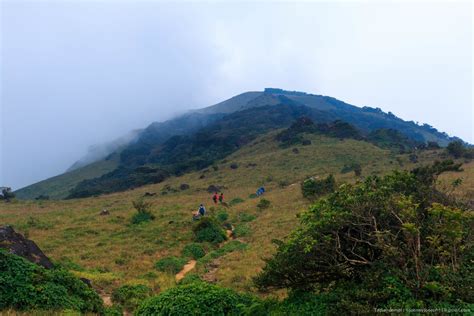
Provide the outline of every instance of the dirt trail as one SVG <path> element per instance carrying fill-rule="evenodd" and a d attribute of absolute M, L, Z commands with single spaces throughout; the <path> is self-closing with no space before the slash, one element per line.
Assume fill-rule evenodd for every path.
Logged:
<path fill-rule="evenodd" d="M 176 282 L 178 282 L 183 279 L 188 272 L 195 268 L 196 264 L 196 260 L 191 260 L 185 265 L 184 265 L 183 269 L 175 276 Z"/>
<path fill-rule="evenodd" d="M 100 294 L 101 297 L 103 301 L 104 305 L 104 306 L 109 307 L 113 305 L 111 300 L 111 296 L 106 294 Z"/>
<path fill-rule="evenodd" d="M 178 282 L 184 278 L 186 274 L 195 268 L 197 262 L 195 261 L 197 260 L 190 260 L 183 268 L 179 273 L 175 275 L 175 279 L 177 283 Z M 226 234 L 229 240 L 232 239 L 233 239 L 233 229 L 231 230 L 226 230 Z M 218 263 L 216 266 L 214 263 L 214 268 L 211 274 L 214 274 L 218 267 Z M 227 243 L 226 241 L 224 244 Z"/>

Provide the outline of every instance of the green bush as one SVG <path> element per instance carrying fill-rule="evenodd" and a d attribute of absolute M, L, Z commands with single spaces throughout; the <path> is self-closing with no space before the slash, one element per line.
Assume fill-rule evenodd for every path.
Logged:
<path fill-rule="evenodd" d="M 205 256 L 205 251 L 201 244 L 195 243 L 190 243 L 192 244 L 187 244 L 184 248 L 182 252 L 183 257 L 191 258 L 193 259 L 197 259 L 201 258 Z"/>
<path fill-rule="evenodd" d="M 212 218 L 208 217 L 204 217 L 197 222 L 193 228 L 193 231 L 195 235 L 195 240 L 198 242 L 206 242 L 219 243 L 227 239 L 227 237 L 224 231 L 221 227 L 217 221 Z"/>
<path fill-rule="evenodd" d="M 241 225 L 236 225 L 236 226 L 233 233 L 235 237 L 244 237 L 250 235 L 251 231 L 250 227 L 249 226 L 244 224 L 239 224 Z"/>
<path fill-rule="evenodd" d="M 24 259 L 0 249 L 0 310 L 12 309 L 17 310 L 63 310 L 68 309 L 82 312 L 101 313 L 103 312 L 102 300 L 95 291 L 73 275 L 61 268 L 47 270 Z"/>
<path fill-rule="evenodd" d="M 246 213 L 243 212 L 239 214 L 239 220 L 243 222 L 250 222 L 256 219 L 256 216 Z"/>
<path fill-rule="evenodd" d="M 353 185 L 346 184 L 330 195 L 317 201 L 309 210 L 300 216 L 301 220 L 300 226 L 288 237 L 286 242 L 275 242 L 278 247 L 276 254 L 267 263 L 263 270 L 254 280 L 257 287 L 262 290 L 285 288 L 292 290 L 310 292 L 317 291 L 328 298 L 332 295 L 336 297 L 325 305 L 332 307 L 328 314 L 361 314 L 372 313 L 374 308 L 432 308 L 436 306 L 466 308 L 473 302 L 474 269 L 472 263 L 474 256 L 474 245 L 472 237 L 473 213 L 468 207 L 436 189 L 437 176 L 446 170 L 459 170 L 459 166 L 451 161 L 443 161 L 411 171 L 395 172 L 382 178 L 375 176 L 368 177 L 364 182 Z"/>
<path fill-rule="evenodd" d="M 151 221 L 155 219 L 154 215 L 149 212 L 138 212 L 133 215 L 131 220 L 132 224 L 138 224 Z"/>
<path fill-rule="evenodd" d="M 224 222 L 228 219 L 229 215 L 228 214 L 225 210 L 222 210 L 217 213 L 216 217 L 220 222 Z"/>
<path fill-rule="evenodd" d="M 270 206 L 271 202 L 270 201 L 265 199 L 266 198 L 262 198 L 257 205 L 257 208 L 261 210 L 266 209 Z"/>
<path fill-rule="evenodd" d="M 302 193 L 304 197 L 313 200 L 325 194 L 330 193 L 334 191 L 336 186 L 334 176 L 330 175 L 324 179 L 319 180 L 312 177 L 307 179 L 302 182 L 301 187 Z"/>
<path fill-rule="evenodd" d="M 112 305 L 114 306 L 106 307 L 105 306 L 104 315 L 107 316 L 123 316 L 123 310 L 122 306 L 116 305 Z"/>
<path fill-rule="evenodd" d="M 155 216 L 150 212 L 151 203 L 145 201 L 142 197 L 132 202 L 134 208 L 136 209 L 137 213 L 134 214 L 131 220 L 132 224 L 139 224 L 145 222 L 151 221 L 155 219 Z"/>
<path fill-rule="evenodd" d="M 238 294 L 232 290 L 213 285 L 203 282 L 194 282 L 188 284 L 169 289 L 157 296 L 148 299 L 142 303 L 136 312 L 136 316 L 161 315 L 242 315 L 247 306 L 251 306 L 257 299 L 247 295 Z"/>
<path fill-rule="evenodd" d="M 244 200 L 238 197 L 233 199 L 229 202 L 229 205 L 231 206 L 244 202 Z"/>
<path fill-rule="evenodd" d="M 186 264 L 187 260 L 183 258 L 177 257 L 164 257 L 166 258 L 162 258 L 155 263 L 155 268 L 160 271 L 175 274 L 177 274 L 183 267 Z"/>
<path fill-rule="evenodd" d="M 111 298 L 114 303 L 119 304 L 129 311 L 135 310 L 142 301 L 152 295 L 152 290 L 148 287 L 144 285 L 138 284 L 140 285 L 125 285 L 120 287 L 113 290 Z"/>

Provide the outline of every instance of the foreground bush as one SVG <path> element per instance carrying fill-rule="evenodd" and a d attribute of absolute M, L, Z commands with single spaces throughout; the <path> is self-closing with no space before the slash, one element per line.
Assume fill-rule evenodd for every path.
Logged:
<path fill-rule="evenodd" d="M 140 285 L 125 285 L 120 287 L 113 290 L 111 298 L 113 302 L 122 306 L 128 310 L 135 310 L 142 301 L 150 296 L 152 292 L 150 288 L 144 285 L 138 284 Z"/>
<path fill-rule="evenodd" d="M 48 270 L 40 266 L 34 264 L 18 256 L 0 250 L 0 310 L 10 309 L 19 310 L 63 310 L 68 309 L 82 312 L 103 313 L 102 300 L 95 291 L 80 280 L 68 272 L 62 269 L 54 269 Z"/>
<path fill-rule="evenodd" d="M 177 257 L 166 257 L 159 260 L 155 263 L 155 268 L 159 270 L 159 271 L 166 272 L 174 274 L 178 273 L 183 267 L 186 263 L 186 259 Z"/>
<path fill-rule="evenodd" d="M 252 305 L 255 299 L 250 296 L 236 293 L 232 290 L 202 282 L 194 282 L 188 284 L 169 289 L 157 296 L 148 299 L 142 303 L 136 312 L 136 315 L 226 315 L 239 315 L 243 314 L 247 307 Z"/>
<path fill-rule="evenodd" d="M 287 242 L 278 242 L 278 251 L 274 257 L 267 260 L 267 264 L 254 281 L 261 290 L 287 288 L 294 291 L 318 292 L 322 295 L 336 294 L 337 300 L 330 303 L 333 313 L 370 313 L 375 308 L 465 307 L 467 303 L 474 303 L 474 269 L 472 263 L 474 252 L 472 228 L 474 224 L 473 212 L 436 189 L 436 177 L 445 170 L 456 170 L 460 167 L 449 160 L 432 166 L 419 168 L 411 172 L 395 172 L 382 178 L 370 177 L 360 184 L 343 186 L 336 192 L 318 201 L 301 218 L 301 226 L 291 234 Z"/>
<path fill-rule="evenodd" d="M 206 242 L 219 243 L 227 239 L 225 232 L 217 221 L 209 217 L 203 217 L 197 222 L 193 228 L 193 233 L 194 231 L 196 242 Z"/>

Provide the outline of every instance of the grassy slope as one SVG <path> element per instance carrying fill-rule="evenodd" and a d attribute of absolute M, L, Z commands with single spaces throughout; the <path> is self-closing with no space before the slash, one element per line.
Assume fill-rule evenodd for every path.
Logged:
<path fill-rule="evenodd" d="M 357 180 L 353 173 L 339 174 L 344 163 L 357 161 L 362 165 L 363 175 L 386 172 L 396 168 L 413 168 L 406 155 L 398 156 L 364 142 L 349 140 L 344 141 L 318 136 L 309 136 L 314 143 L 310 146 L 298 146 L 300 153 L 294 154 L 291 148 L 281 150 L 273 140 L 273 135 L 265 135 L 221 162 L 217 171 L 211 169 L 169 179 L 164 183 L 142 187 L 131 191 L 93 198 L 62 201 L 21 201 L 0 205 L 0 222 L 13 224 L 17 229 L 36 241 L 46 254 L 56 261 L 70 260 L 80 266 L 74 268 L 77 274 L 91 279 L 95 286 L 109 292 L 117 285 L 127 283 L 146 283 L 158 291 L 175 285 L 174 276 L 154 270 L 153 265 L 156 260 L 166 255 L 179 255 L 184 245 L 192 241 L 192 231 L 191 212 L 203 201 L 212 214 L 211 199 L 205 188 L 212 184 L 225 186 L 226 201 L 239 197 L 245 201 L 229 208 L 230 221 L 236 226 L 243 225 L 238 216 L 241 212 L 255 215 L 256 219 L 248 224 L 251 233 L 238 239 L 248 244 L 248 248 L 242 252 L 230 253 L 215 261 L 219 268 L 213 272 L 218 283 L 240 290 L 251 290 L 251 278 L 263 265 L 262 257 L 269 256 L 274 250 L 270 240 L 284 238 L 298 222 L 296 215 L 310 205 L 300 194 L 299 181 L 308 175 L 324 176 L 333 172 L 338 182 Z M 155 221 L 139 225 L 130 225 L 130 219 L 134 212 L 130 202 L 141 196 L 146 192 L 158 192 L 156 196 L 147 198 L 152 204 L 153 213 L 157 216 Z M 272 202 L 270 208 L 260 211 L 256 207 L 259 199 L 248 198 L 263 183 L 268 190 L 264 197 Z M 183 183 L 191 185 L 189 190 L 160 195 L 161 189 L 166 185 L 176 188 Z M 438 155 L 432 152 L 424 154 L 423 161 L 431 161 Z M 206 274 L 206 267 L 198 264 L 196 271 L 201 274 Z M 98 216 L 104 207 L 112 213 L 108 216 Z M 229 165 L 235 161 L 240 167 L 234 170 Z M 471 163 L 465 171 L 471 174 L 474 167 Z M 282 187 L 278 184 L 283 180 L 289 185 Z M 254 167 L 247 167 L 248 163 L 258 164 Z"/>
<path fill-rule="evenodd" d="M 64 198 L 68 195 L 70 190 L 83 180 L 98 177 L 115 169 L 118 164 L 116 160 L 102 160 L 88 165 L 42 181 L 16 191 L 15 194 L 20 199 L 34 199 L 40 195 L 46 195 L 53 199 L 60 199 Z"/>

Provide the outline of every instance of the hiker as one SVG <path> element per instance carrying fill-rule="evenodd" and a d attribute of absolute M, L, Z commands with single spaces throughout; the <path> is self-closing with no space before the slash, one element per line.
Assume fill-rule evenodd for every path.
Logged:
<path fill-rule="evenodd" d="M 217 204 L 218 199 L 218 195 L 216 191 L 212 198 L 215 204 Z"/>
<path fill-rule="evenodd" d="M 256 195 L 258 196 L 262 195 L 265 191 L 264 187 L 263 186 L 261 187 L 256 191 Z"/>
<path fill-rule="evenodd" d="M 221 191 L 221 194 L 219 196 L 219 202 L 222 203 L 223 203 L 224 197 L 223 193 Z"/>
<path fill-rule="evenodd" d="M 201 216 L 204 216 L 206 212 L 206 210 L 204 206 L 202 205 L 204 204 L 200 204 L 199 210 L 198 211 Z"/>
<path fill-rule="evenodd" d="M 193 213 L 193 220 L 198 220 L 203 216 L 205 215 L 206 211 L 205 206 L 204 208 L 203 204 L 200 204 L 198 211 L 194 212 Z"/>

